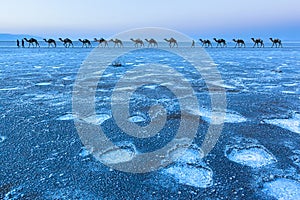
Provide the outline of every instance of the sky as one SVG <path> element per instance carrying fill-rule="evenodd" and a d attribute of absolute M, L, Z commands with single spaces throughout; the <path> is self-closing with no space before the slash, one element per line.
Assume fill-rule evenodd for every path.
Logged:
<path fill-rule="evenodd" d="M 232 38 L 239 37 L 279 37 L 285 39 L 300 39 L 300 0 L 211 0 L 207 1 L 195 0 L 94 0 L 1 0 L 0 25 L 0 33 L 25 34 L 30 34 L 45 37 L 68 37 L 72 38 L 83 37 L 108 37 L 122 31 L 135 28 L 150 27 L 162 27 L 176 30 L 195 38 L 216 37 Z"/>

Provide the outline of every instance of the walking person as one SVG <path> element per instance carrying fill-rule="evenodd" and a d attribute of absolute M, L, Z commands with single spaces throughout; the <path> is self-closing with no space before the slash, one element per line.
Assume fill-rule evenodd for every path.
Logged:
<path fill-rule="evenodd" d="M 17 46 L 19 49 L 20 45 L 20 42 L 17 38 Z"/>
<path fill-rule="evenodd" d="M 22 40 L 22 48 L 26 47 L 25 46 L 25 43 L 23 38 Z"/>

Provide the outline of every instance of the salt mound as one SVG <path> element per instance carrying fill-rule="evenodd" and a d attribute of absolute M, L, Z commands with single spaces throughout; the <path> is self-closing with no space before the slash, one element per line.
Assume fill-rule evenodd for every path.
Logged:
<path fill-rule="evenodd" d="M 225 154 L 228 159 L 232 161 L 237 163 L 255 168 L 257 167 L 261 167 L 267 165 L 277 162 L 276 158 L 263 146 L 259 145 L 253 145 L 242 147 L 234 145 L 235 146 L 227 146 L 226 149 Z"/>
<path fill-rule="evenodd" d="M 195 187 L 204 188 L 206 188 L 212 186 L 213 182 L 213 173 L 211 169 L 207 167 L 200 166 L 196 167 L 191 165 L 175 165 L 175 166 L 165 169 L 165 173 L 166 173 L 173 176 L 179 183 Z"/>
<path fill-rule="evenodd" d="M 287 200 L 300 200 L 300 182 L 293 180 L 285 178 L 279 178 L 273 181 L 264 183 L 263 188 L 263 192 L 278 199 Z"/>
<path fill-rule="evenodd" d="M 270 124 L 278 126 L 284 129 L 286 129 L 293 132 L 300 134 L 300 114 L 294 114 L 292 118 L 286 119 L 276 119 L 264 120 L 264 122 Z"/>

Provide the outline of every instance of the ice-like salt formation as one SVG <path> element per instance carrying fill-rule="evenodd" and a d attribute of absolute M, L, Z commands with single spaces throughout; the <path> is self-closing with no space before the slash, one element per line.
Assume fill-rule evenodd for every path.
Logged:
<path fill-rule="evenodd" d="M 37 86 L 47 86 L 53 84 L 50 82 L 43 82 L 35 84 Z"/>
<path fill-rule="evenodd" d="M 196 167 L 191 165 L 175 165 L 175 166 L 167 168 L 165 171 L 166 173 L 171 175 L 176 179 L 177 179 L 179 183 L 195 187 L 203 188 L 207 188 L 213 184 L 213 173 L 211 169 L 209 168 L 200 167 Z"/>
<path fill-rule="evenodd" d="M 71 113 L 64 115 L 57 118 L 57 120 L 65 121 L 68 120 L 74 120 L 75 118 L 76 117 L 72 114 Z"/>
<path fill-rule="evenodd" d="M 91 124 L 100 125 L 105 121 L 111 118 L 111 116 L 107 114 L 100 114 L 96 115 L 93 115 L 83 119 L 86 122 Z"/>
<path fill-rule="evenodd" d="M 179 154 L 181 156 L 177 158 L 175 165 L 171 165 L 171 166 L 163 170 L 163 174 L 171 175 L 174 178 L 181 184 L 183 184 L 195 187 L 204 188 L 210 187 L 213 183 L 213 172 L 206 164 L 202 162 L 201 158 L 203 157 L 200 149 L 194 146 L 193 148 L 185 149 L 183 147 L 179 149 L 176 151 L 172 151 L 172 153 L 171 158 L 173 154 Z"/>
<path fill-rule="evenodd" d="M 139 122 L 144 122 L 145 120 L 145 118 L 144 117 L 135 115 L 136 116 L 132 116 L 128 118 L 128 121 L 136 123 Z"/>
<path fill-rule="evenodd" d="M 128 142 L 121 142 L 115 145 L 118 145 L 109 149 L 108 149 L 102 153 L 95 153 L 94 155 L 102 162 L 106 164 L 115 164 L 127 162 L 131 161 L 136 155 L 137 153 L 137 151 L 135 147 L 132 143 Z"/>
<path fill-rule="evenodd" d="M 0 134 L 0 143 L 5 141 L 6 140 L 6 136 L 1 136 Z"/>
<path fill-rule="evenodd" d="M 249 166 L 254 168 L 256 167 L 260 167 L 271 164 L 277 162 L 276 158 L 263 146 L 259 145 L 253 145 L 242 147 L 234 145 L 235 146 L 227 146 L 226 149 L 225 154 L 228 159 L 232 161 L 240 164 Z"/>
<path fill-rule="evenodd" d="M 274 197 L 281 200 L 300 200 L 300 182 L 293 180 L 285 178 L 279 178 L 273 181 L 264 183 L 263 187 L 263 192 L 267 193 L 266 194 Z"/>
<path fill-rule="evenodd" d="M 286 129 L 293 132 L 300 134 L 300 114 L 296 113 L 295 113 L 292 118 L 284 119 L 276 119 L 264 120 L 264 122 L 270 124 L 278 126 L 284 129 Z"/>
<path fill-rule="evenodd" d="M 216 111 L 214 113 L 214 123 L 219 124 L 217 123 L 221 123 L 224 119 L 224 123 L 239 123 L 246 122 L 247 120 L 245 117 L 234 111 L 227 110 L 225 116 L 225 117 L 223 120 L 224 113 Z M 201 119 L 209 123 L 211 123 L 212 114 L 211 110 L 204 108 L 200 108 L 200 111 L 188 111 L 191 113 L 196 115 L 200 115 Z"/>

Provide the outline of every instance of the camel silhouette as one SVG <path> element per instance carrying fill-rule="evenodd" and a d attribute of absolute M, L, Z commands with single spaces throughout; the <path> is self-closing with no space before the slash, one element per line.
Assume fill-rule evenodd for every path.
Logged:
<path fill-rule="evenodd" d="M 223 39 L 219 39 L 213 38 L 214 40 L 217 44 L 217 46 L 215 47 L 221 46 L 222 47 L 226 47 L 227 45 L 225 40 Z"/>
<path fill-rule="evenodd" d="M 277 39 L 269 38 L 270 39 L 272 43 L 272 47 L 271 47 L 272 49 L 275 44 L 276 49 L 278 47 L 282 47 L 282 43 L 280 39 L 276 38 Z"/>
<path fill-rule="evenodd" d="M 138 38 L 139 39 L 135 39 L 131 38 L 130 40 L 134 42 L 134 46 L 136 47 L 140 47 L 138 46 L 143 47 L 144 47 L 144 42 L 142 40 Z"/>
<path fill-rule="evenodd" d="M 91 47 L 92 47 L 90 40 L 86 39 L 81 40 L 83 39 L 77 39 L 82 43 L 82 49 L 85 45 L 86 48 Z"/>
<path fill-rule="evenodd" d="M 112 39 L 108 40 L 114 43 L 114 47 L 123 47 L 123 44 L 121 40 L 117 39 Z"/>
<path fill-rule="evenodd" d="M 238 46 L 239 47 L 246 47 L 244 40 L 240 39 L 234 39 L 232 40 L 236 43 L 235 48 Z"/>
<path fill-rule="evenodd" d="M 47 44 L 48 42 L 48 47 L 53 46 L 51 47 L 56 47 L 56 43 L 54 39 L 50 39 L 46 40 L 48 39 L 43 39 Z"/>
<path fill-rule="evenodd" d="M 259 48 L 264 47 L 264 43 L 262 39 L 258 38 L 257 39 L 251 38 L 251 39 L 254 43 L 253 49 L 255 46 Z"/>
<path fill-rule="evenodd" d="M 210 40 L 204 40 L 200 39 L 198 40 L 202 43 L 202 47 L 205 46 L 203 47 L 207 47 L 211 46 L 212 48 L 212 44 Z"/>
<path fill-rule="evenodd" d="M 145 39 L 145 40 L 148 44 L 148 48 L 151 47 L 156 47 L 154 46 L 158 47 L 158 44 L 156 40 L 152 38 L 148 40 L 149 39 Z"/>
<path fill-rule="evenodd" d="M 72 44 L 72 48 L 73 46 L 74 48 L 73 43 L 69 38 L 64 38 L 66 39 L 59 38 L 60 41 L 64 43 L 62 44 L 67 48 L 69 48 Z"/>
<path fill-rule="evenodd" d="M 31 45 L 34 47 L 40 47 L 40 46 L 37 40 L 33 38 L 30 38 L 29 40 L 26 38 L 24 38 L 25 41 L 29 43 L 28 49 Z"/>
<path fill-rule="evenodd" d="M 103 38 L 100 38 L 99 40 L 96 38 L 94 38 L 94 41 L 99 43 L 100 46 L 103 47 L 103 43 L 104 43 L 104 47 L 106 47 L 107 46 L 108 48 L 108 41 Z"/>
<path fill-rule="evenodd" d="M 166 39 L 166 37 L 164 40 L 169 43 L 169 47 L 172 48 L 176 46 L 177 48 L 178 46 L 178 44 L 176 40 L 172 37 L 170 39 Z"/>

